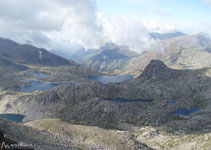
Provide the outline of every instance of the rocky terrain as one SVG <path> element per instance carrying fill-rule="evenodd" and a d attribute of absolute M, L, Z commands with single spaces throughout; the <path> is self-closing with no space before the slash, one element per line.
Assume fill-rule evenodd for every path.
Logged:
<path fill-rule="evenodd" d="M 46 119 L 44 120 L 39 120 L 30 122 L 25 124 L 25 125 L 40 130 L 38 131 L 42 131 L 44 130 L 54 135 L 57 135 L 60 139 L 68 142 L 75 146 L 79 147 L 82 149 L 107 150 L 105 149 L 112 150 L 124 150 L 128 149 L 133 150 L 152 150 L 152 148 L 148 147 L 148 146 L 141 143 L 134 139 L 134 137 L 127 132 L 125 132 L 117 130 L 106 130 L 98 127 L 88 126 L 74 125 L 64 122 L 63 122 L 58 119 Z"/>
<path fill-rule="evenodd" d="M 30 150 L 33 148 L 36 150 L 47 150 L 45 149 L 54 150 L 82 150 L 80 149 L 89 150 L 123 150 L 127 149 L 136 150 L 153 150 L 146 145 L 141 143 L 135 139 L 127 132 L 123 132 L 115 130 L 111 131 L 96 127 L 81 126 L 68 124 L 57 119 L 53 119 L 39 120 L 27 123 L 23 125 L 0 119 L 0 128 L 4 135 L 8 139 L 18 146 L 26 149 L 27 146 Z"/>
<path fill-rule="evenodd" d="M 209 40 L 204 35 L 200 35 L 190 36 L 182 35 L 163 40 L 166 46 L 165 53 L 145 52 L 139 57 L 134 58 L 140 65 L 137 71 L 142 72 L 135 78 L 131 80 L 118 83 L 113 83 L 105 84 L 95 81 L 88 80 L 87 77 L 92 76 L 100 76 L 102 74 L 66 60 L 67 64 L 59 64 L 49 65 L 45 62 L 29 62 L 25 59 L 13 57 L 9 58 L 3 50 L 3 55 L 0 59 L 1 72 L 0 109 L 0 113 L 9 114 L 21 114 L 25 116 L 23 123 L 14 123 L 0 119 L 0 130 L 3 131 L 8 138 L 19 143 L 29 144 L 35 144 L 35 149 L 115 149 L 119 150 L 128 149 L 157 149 L 182 149 L 185 147 L 184 142 L 188 145 L 188 149 L 210 149 L 209 141 L 211 128 L 210 124 L 211 104 L 211 68 L 207 62 L 209 57 Z M 49 83 L 60 83 L 60 86 L 47 91 L 40 91 L 26 92 L 20 91 L 21 86 L 28 85 L 31 80 Z M 193 108 L 197 108 L 197 110 L 189 115 L 184 115 L 174 114 L 178 110 L 185 109 L 189 110 Z M 32 74 L 33 72 L 48 73 L 48 77 L 37 77 Z M 198 59 L 206 57 L 206 59 L 200 64 Z M 194 56 L 191 58 L 186 58 L 191 52 Z M 59 58 L 58 64 L 63 62 L 63 58 Z M 101 59 L 102 54 L 95 56 Z M 138 59 L 143 57 L 144 63 Z M 159 58 L 164 61 L 150 59 Z M 124 57 L 122 53 L 117 56 Z M 192 58 L 197 58 L 194 63 Z M 187 42 L 195 44 L 191 44 L 186 45 Z M 188 63 L 193 64 L 192 68 Z M 111 48 L 112 52 L 116 48 Z M 194 53 L 201 57 L 196 57 Z"/>
<path fill-rule="evenodd" d="M 170 121 L 175 117 L 171 112 L 177 111 L 177 109 L 198 107 L 203 110 L 209 103 L 209 97 L 206 93 L 209 89 L 211 83 L 210 76 L 210 68 L 191 71 L 192 70 L 175 70 L 168 68 L 165 64 L 160 61 L 152 61 L 138 78 L 121 83 L 113 84 L 104 84 L 93 81 L 88 81 L 81 85 L 77 86 L 67 84 L 53 89 L 49 91 L 37 92 L 25 94 L 21 93 L 2 94 L 1 99 L 1 111 L 5 113 L 20 113 L 26 116 L 25 120 L 32 120 L 51 117 L 59 117 L 66 121 L 78 124 L 93 125 L 108 128 L 122 128 L 118 126 L 123 124 L 142 125 L 162 125 Z M 105 100 L 108 99 L 114 99 L 117 98 L 121 98 L 139 100 L 139 99 L 146 100 L 153 100 L 149 103 L 122 103 Z M 177 105 L 169 105 L 167 102 L 171 100 L 176 101 Z M 8 106 L 14 106 L 15 103 L 15 107 L 5 107 Z"/>
<path fill-rule="evenodd" d="M 15 123 L 8 121 L 0 119 L 0 128 L 3 132 L 6 137 L 7 138 L 13 140 L 17 142 L 19 146 L 34 148 L 36 150 L 44 150 L 48 149 L 57 150 L 79 149 L 80 148 L 76 147 L 66 144 L 56 136 L 50 133 L 43 131 L 45 132 L 41 132 L 37 130 L 33 129 L 29 127 L 24 126 L 20 124 Z"/>
<path fill-rule="evenodd" d="M 141 75 L 135 79 L 121 83 L 113 84 L 104 84 L 93 81 L 88 81 L 79 86 L 68 85 L 68 84 L 53 89 L 49 91 L 26 93 L 1 92 L 1 112 L 6 113 L 17 113 L 26 115 L 25 121 L 47 118 L 43 120 L 34 121 L 24 124 L 35 129 L 44 134 L 46 130 L 52 136 L 58 136 L 62 141 L 69 140 L 68 136 L 72 137 L 71 142 L 71 146 L 75 146 L 84 149 L 88 147 L 98 147 L 106 148 L 127 149 L 127 143 L 119 139 L 126 139 L 121 136 L 128 136 L 155 149 L 182 149 L 185 147 L 184 142 L 189 145 L 187 149 L 210 149 L 209 143 L 211 127 L 210 126 L 210 112 L 211 105 L 210 101 L 211 69 L 207 68 L 196 70 L 176 70 L 168 68 L 163 62 L 154 59 L 145 69 Z M 171 113 L 179 109 L 190 109 L 195 107 L 200 108 L 200 111 L 191 114 L 190 116 L 176 115 Z M 124 98 L 130 100 L 148 100 L 149 102 L 132 102 L 123 103 L 105 100 L 106 99 Z M 104 130 L 108 136 L 113 138 L 105 139 L 104 134 Z M 168 101 L 175 101 L 175 104 L 169 104 Z M 57 119 L 46 119 L 49 118 L 60 118 L 64 121 Z M 124 143 L 121 148 L 118 142 Z M 95 143 L 97 138 L 100 143 Z M 26 132 L 31 135 L 35 135 L 30 132 Z M 104 139 L 101 141 L 101 134 Z"/>
<path fill-rule="evenodd" d="M 84 148 L 84 143 L 93 144 L 90 140 L 94 138 L 100 139 L 97 134 L 103 134 L 100 130 L 108 130 L 109 132 L 113 130 L 122 130 L 127 133 L 139 142 L 144 143 L 155 149 L 179 149 L 183 147 L 182 143 L 187 140 L 192 148 L 200 149 L 201 148 L 208 149 L 209 145 L 210 119 L 209 119 L 211 103 L 210 102 L 211 69 L 207 68 L 195 70 L 176 70 L 169 68 L 162 62 L 157 60 L 152 60 L 148 65 L 140 76 L 132 80 L 114 84 L 104 84 L 94 81 L 85 81 L 82 85 L 76 86 L 69 84 L 65 84 L 60 87 L 55 88 L 49 91 L 37 91 L 30 93 L 3 91 L 1 92 L 0 109 L 1 113 L 16 113 L 26 115 L 24 122 L 32 120 L 36 120 L 46 118 L 61 118 L 63 121 L 56 119 L 35 121 L 24 124 L 39 130 L 42 134 L 44 130 L 48 130 L 52 136 L 58 135 L 58 131 L 62 133 L 59 137 L 66 137 L 68 133 L 75 133 L 73 143 L 77 142 L 81 141 L 80 134 L 89 138 L 81 145 L 75 145 Z M 175 115 L 171 113 L 179 109 L 190 109 L 196 107 L 201 111 L 193 113 L 189 116 Z M 122 103 L 108 100 L 108 99 L 122 98 L 130 100 L 145 100 L 150 102 L 145 102 Z M 91 133 L 81 132 L 84 125 L 101 127 L 99 131 L 94 127 L 90 127 Z M 74 129 L 75 126 L 64 122 L 67 122 L 78 125 L 82 125 Z M 204 141 L 199 145 L 193 144 L 196 141 Z M 113 149 L 114 143 L 108 144 L 109 148 Z M 169 104 L 168 101 L 175 101 L 175 104 Z M 96 131 L 96 136 L 91 135 Z M 119 140 L 114 140 L 117 145 Z M 54 127 L 58 124 L 58 130 Z M 30 131 L 26 133 L 33 135 Z M 172 140 L 177 140 L 177 142 L 172 142 Z M 107 148 L 104 144 L 102 147 Z M 66 131 L 68 127 L 70 130 Z M 122 139 L 120 135 L 118 138 Z M 70 146 L 76 146 L 73 144 Z"/>

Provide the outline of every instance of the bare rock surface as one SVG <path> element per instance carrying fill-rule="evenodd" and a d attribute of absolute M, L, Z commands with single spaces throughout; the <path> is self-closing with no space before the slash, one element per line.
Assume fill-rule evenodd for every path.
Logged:
<path fill-rule="evenodd" d="M 151 148 L 146 145 L 143 144 L 134 139 L 128 132 L 124 132 L 116 130 L 107 130 L 100 128 L 92 126 L 88 126 L 74 125 L 64 122 L 58 119 L 45 119 L 43 120 L 39 120 L 26 123 L 25 125 L 37 129 L 41 131 L 45 130 L 44 131 L 52 133 L 53 135 L 57 135 L 61 140 L 67 141 L 67 143 L 72 143 L 72 145 L 76 145 L 82 149 L 93 150 L 124 150 L 128 149 L 133 150 L 152 150 Z"/>

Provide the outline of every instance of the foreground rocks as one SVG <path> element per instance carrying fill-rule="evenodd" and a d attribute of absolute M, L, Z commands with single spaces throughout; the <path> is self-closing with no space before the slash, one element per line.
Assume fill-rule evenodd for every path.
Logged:
<path fill-rule="evenodd" d="M 18 144 L 19 145 L 25 147 L 33 148 L 36 150 L 44 150 L 48 149 L 55 150 L 76 150 L 80 148 L 76 147 L 75 147 L 70 144 L 65 144 L 65 142 L 61 140 L 55 135 L 51 134 L 47 132 L 41 132 L 37 130 L 33 129 L 29 127 L 23 126 L 23 125 L 0 119 L 0 126 L 4 133 L 6 137 L 6 138 L 11 139 L 17 142 Z"/>
<path fill-rule="evenodd" d="M 165 132 L 165 130 L 159 128 L 151 127 L 141 127 L 143 128 L 138 128 L 134 134 L 137 140 L 149 145 L 151 147 L 157 150 L 183 150 L 181 149 L 190 150 L 210 150 L 211 146 L 210 142 L 211 138 L 211 136 L 210 132 L 203 133 L 187 134 L 176 132 L 178 133 L 172 134 Z"/>
<path fill-rule="evenodd" d="M 74 125 L 63 122 L 58 119 L 46 119 L 42 120 L 34 121 L 24 124 L 28 126 L 32 127 L 41 131 L 47 131 L 55 135 L 58 135 L 60 139 L 62 139 L 73 145 L 77 145 L 81 148 L 83 149 L 87 149 L 106 150 L 106 149 L 113 150 L 124 150 L 128 149 L 133 150 L 152 150 L 151 148 L 146 145 L 143 144 L 134 139 L 128 132 L 124 132 L 116 130 L 106 130 L 101 128 L 89 126 Z"/>
<path fill-rule="evenodd" d="M 25 125 L 13 123 L 12 122 L 0 119 L 0 126 L 3 131 L 7 137 L 8 144 L 14 144 L 25 145 L 25 150 L 30 150 L 33 148 L 36 150 L 47 150 L 45 149 L 54 150 L 78 150 L 76 149 L 85 150 L 109 150 L 107 149 L 116 150 L 123 150 L 127 149 L 136 150 L 151 150 L 153 149 L 142 143 L 136 140 L 126 132 L 122 132 L 114 130 L 111 131 L 95 127 L 82 126 L 72 125 L 61 121 L 57 119 L 52 119 L 40 120 L 27 123 Z M 8 139 L 12 139 L 13 140 L 8 140 Z"/>

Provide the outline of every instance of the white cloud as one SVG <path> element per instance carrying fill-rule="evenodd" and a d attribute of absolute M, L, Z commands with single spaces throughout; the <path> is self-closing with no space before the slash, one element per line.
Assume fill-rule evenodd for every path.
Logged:
<path fill-rule="evenodd" d="M 31 41 L 35 44 L 41 46 L 47 41 L 52 41 L 57 39 L 61 39 L 58 41 L 62 41 L 62 39 L 70 41 L 70 42 L 75 41 L 89 46 L 93 45 L 90 39 L 95 39 L 100 29 L 96 23 L 96 15 L 95 4 L 93 0 L 44 0 L 46 1 L 40 0 L 17 0 L 19 1 L 11 0 L 0 0 L 0 28 L 1 26 L 0 36 L 6 37 L 23 43 L 27 40 Z"/>
<path fill-rule="evenodd" d="M 163 24 L 156 22 L 158 21 L 150 20 L 146 20 L 148 21 L 144 21 L 143 23 L 145 27 L 146 27 L 148 31 L 153 32 L 157 32 L 162 34 L 163 33 L 175 32 L 178 31 L 177 27 L 173 26 L 169 24 Z"/>
<path fill-rule="evenodd" d="M 77 47 L 84 46 L 88 48 L 98 47 L 97 42 L 102 41 L 107 41 L 116 43 L 120 45 L 126 45 L 139 52 L 150 49 L 151 44 L 155 43 L 149 36 L 148 32 L 158 29 L 164 31 L 173 30 L 173 27 L 170 26 L 162 28 L 155 24 L 151 23 L 145 24 L 138 20 L 137 21 L 110 16 L 97 12 L 96 6 L 94 0 L 18 0 L 0 0 L 0 36 L 12 39 L 22 43 L 31 43 L 37 46 L 52 49 L 62 49 L 66 50 Z M 153 27 L 149 29 L 149 24 Z"/>
<path fill-rule="evenodd" d="M 137 52 L 140 52 L 144 50 L 148 50 L 149 49 L 151 44 L 154 42 L 149 36 L 148 30 L 147 29 L 143 24 L 141 21 L 137 21 L 120 18 L 112 16 L 108 16 L 100 14 L 99 17 L 100 18 L 103 30 L 102 32 L 103 36 L 103 40 L 116 43 L 120 45 L 126 45 L 130 47 L 132 49 Z"/>

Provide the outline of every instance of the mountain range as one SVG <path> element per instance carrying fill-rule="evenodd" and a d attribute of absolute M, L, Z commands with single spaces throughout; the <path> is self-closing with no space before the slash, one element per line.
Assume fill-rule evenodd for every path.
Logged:
<path fill-rule="evenodd" d="M 209 37 L 205 34 L 203 33 L 199 33 L 201 34 L 191 35 L 186 35 L 174 37 L 169 39 L 159 40 L 158 39 L 159 44 L 160 42 L 161 48 L 150 51 L 143 52 L 141 55 L 136 58 L 132 58 L 123 70 L 127 71 L 129 69 L 135 72 L 135 71 L 142 72 L 145 66 L 153 59 L 158 59 L 163 61 L 168 66 L 172 68 L 181 69 L 197 69 L 205 67 L 210 67 L 211 65 L 209 61 L 211 57 L 209 50 L 211 46 L 211 41 Z"/>
<path fill-rule="evenodd" d="M 69 57 L 81 64 L 89 68 L 102 72 L 107 72 L 117 74 L 132 74 L 137 75 L 141 73 L 146 66 L 152 59 L 156 59 L 161 60 L 167 64 L 167 66 L 178 69 L 197 69 L 211 66 L 209 60 L 211 56 L 210 54 L 211 42 L 210 38 L 204 33 L 201 33 L 193 35 L 188 35 L 181 32 L 177 32 L 173 33 L 168 33 L 164 34 L 156 33 L 150 33 L 151 37 L 157 42 L 157 46 L 152 49 L 148 51 L 144 51 L 140 54 L 134 52 L 125 46 L 119 46 L 113 43 L 107 43 L 103 45 L 98 49 L 92 50 L 88 50 L 82 49 L 75 53 Z"/>
<path fill-rule="evenodd" d="M 135 52 L 130 50 L 127 46 L 119 46 L 113 43 L 105 43 L 98 49 L 90 49 L 86 50 L 83 48 L 82 48 L 71 54 L 71 53 L 60 51 L 54 51 L 56 50 L 51 51 L 51 52 L 67 59 L 71 59 L 91 69 L 96 70 L 102 72 L 111 72 L 111 71 L 123 69 L 124 67 L 131 58 L 134 58 L 138 56 L 138 53 Z"/>
<path fill-rule="evenodd" d="M 24 115 L 23 123 L 16 123 L 0 119 L 0 129 L 8 138 L 18 143 L 31 144 L 33 148 L 41 150 L 50 149 L 60 150 L 73 149 L 83 149 L 90 150 L 95 149 L 104 150 L 109 149 L 120 150 L 129 149 L 133 150 L 172 149 L 184 149 L 184 142 L 187 149 L 205 149 L 209 150 L 211 146 L 210 141 L 211 133 L 210 120 L 211 108 L 211 65 L 209 61 L 211 44 L 210 40 L 206 35 L 202 33 L 194 35 L 184 35 L 181 33 L 175 33 L 175 35 L 167 35 L 154 37 L 159 44 L 158 50 L 155 49 L 138 54 L 132 51 L 127 46 L 119 46 L 113 43 L 108 43 L 100 47 L 99 50 L 89 51 L 85 54 L 87 59 L 81 59 L 80 65 L 72 61 L 53 54 L 47 50 L 38 48 L 28 45 L 22 45 L 7 39 L 0 39 L 0 113 L 5 114 L 19 114 Z M 89 80 L 89 77 L 105 76 L 99 72 L 113 73 L 117 71 L 120 73 L 133 73 L 137 76 L 135 78 L 118 83 L 111 83 L 105 84 L 94 80 Z M 49 90 L 35 90 L 31 92 L 21 91 L 21 87 L 29 87 L 34 84 L 30 81 L 36 82 L 36 84 L 57 84 L 59 85 Z M 46 73 L 47 77 L 36 77 L 33 73 Z"/>

